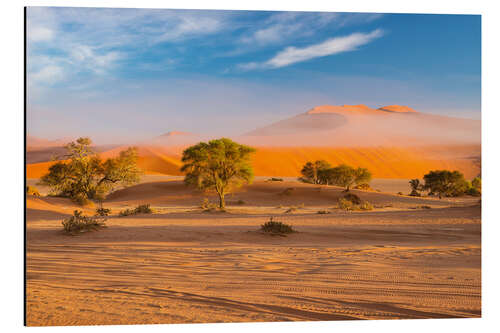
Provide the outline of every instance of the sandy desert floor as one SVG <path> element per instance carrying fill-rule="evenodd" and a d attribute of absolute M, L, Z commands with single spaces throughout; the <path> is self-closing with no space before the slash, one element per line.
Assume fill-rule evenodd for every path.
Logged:
<path fill-rule="evenodd" d="M 206 194 L 186 188 L 179 180 L 151 179 L 144 183 L 114 192 L 104 203 L 115 215 L 106 220 L 108 228 L 75 236 L 63 235 L 60 222 L 77 207 L 67 199 L 50 197 L 27 197 L 27 324 L 33 326 L 56 325 L 129 324 L 274 321 L 481 317 L 481 209 L 477 198 L 461 198 L 456 200 L 400 196 L 382 192 L 352 191 L 373 204 L 376 210 L 366 212 L 344 212 L 335 208 L 337 198 L 342 194 L 340 188 L 302 184 L 293 181 L 269 182 L 259 180 L 228 197 L 229 208 L 226 213 L 202 211 L 198 206 Z M 290 224 L 299 232 L 283 237 L 259 233 L 259 226 L 270 218 Z M 115 214 L 126 206 L 131 208 L 148 202 L 155 210 L 154 214 L 119 217 Z M 331 214 L 317 214 L 317 210 L 327 210 Z"/>

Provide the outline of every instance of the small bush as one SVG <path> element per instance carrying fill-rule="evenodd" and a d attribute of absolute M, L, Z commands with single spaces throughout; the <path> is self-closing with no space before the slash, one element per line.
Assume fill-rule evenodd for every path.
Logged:
<path fill-rule="evenodd" d="M 134 210 L 128 209 L 128 208 L 119 212 L 119 216 L 127 216 L 139 214 L 149 214 L 153 213 L 153 211 L 150 207 L 150 204 L 145 204 L 137 206 Z"/>
<path fill-rule="evenodd" d="M 92 217 L 84 216 L 81 211 L 75 210 L 70 218 L 66 219 L 62 221 L 63 229 L 66 233 L 73 234 L 94 230 L 96 230 L 102 227 L 105 227 L 105 218 Z"/>
<path fill-rule="evenodd" d="M 286 189 L 280 194 L 288 196 L 292 195 L 293 191 L 294 193 L 294 188 L 288 188 Z"/>
<path fill-rule="evenodd" d="M 152 214 L 153 212 L 154 211 L 150 208 L 150 204 L 144 204 L 136 207 L 134 211 L 135 211 L 135 214 Z"/>
<path fill-rule="evenodd" d="M 401 192 L 398 192 L 397 195 L 405 195 Z"/>
<path fill-rule="evenodd" d="M 372 189 L 369 184 L 365 183 L 357 185 L 353 188 L 355 189 L 362 190 L 372 190 Z"/>
<path fill-rule="evenodd" d="M 349 194 L 344 195 L 344 199 L 351 202 L 352 203 L 356 205 L 362 204 L 361 203 L 361 199 L 356 195 L 351 193 L 347 193 Z"/>
<path fill-rule="evenodd" d="M 339 198 L 338 202 L 339 208 L 348 211 L 350 211 L 354 209 L 354 204 L 350 201 L 344 198 Z"/>
<path fill-rule="evenodd" d="M 329 214 L 332 212 L 325 210 L 321 210 L 317 211 L 317 214 Z"/>
<path fill-rule="evenodd" d="M 291 207 L 284 212 L 286 213 L 292 213 L 298 209 L 295 207 Z"/>
<path fill-rule="evenodd" d="M 466 194 L 473 196 L 477 196 L 475 197 L 481 196 L 481 191 L 476 188 L 472 187 L 471 186 L 468 190 L 467 188 Z"/>
<path fill-rule="evenodd" d="M 119 216 L 127 216 L 132 215 L 134 214 L 134 210 L 130 209 L 126 208 L 128 209 L 123 210 L 119 212 Z"/>
<path fill-rule="evenodd" d="M 282 178 L 278 178 L 272 177 L 273 178 L 269 178 L 268 181 L 276 181 L 281 182 L 284 180 Z"/>
<path fill-rule="evenodd" d="M 413 189 L 411 193 L 409 194 L 410 196 L 419 197 L 421 196 L 421 193 L 414 189 Z"/>
<path fill-rule="evenodd" d="M 431 207 L 427 205 L 423 205 L 421 206 L 420 207 L 420 208 L 425 209 L 431 209 Z"/>
<path fill-rule="evenodd" d="M 373 206 L 370 202 L 366 201 L 365 201 L 361 203 L 359 207 L 360 210 L 373 210 Z"/>
<path fill-rule="evenodd" d="M 239 205 L 244 205 L 245 203 L 245 201 L 241 199 L 240 199 L 235 203 Z"/>
<path fill-rule="evenodd" d="M 217 205 L 215 203 L 211 203 L 208 198 L 204 198 L 200 207 L 205 211 L 212 211 L 216 209 L 217 209 Z"/>
<path fill-rule="evenodd" d="M 268 233 L 275 234 L 287 234 L 291 233 L 296 232 L 292 227 L 291 225 L 283 224 L 285 223 L 273 221 L 273 220 L 272 216 L 269 221 L 262 225 L 261 226 L 261 231 Z"/>
<path fill-rule="evenodd" d="M 111 213 L 111 209 L 109 209 L 101 207 L 101 208 L 96 209 L 96 216 L 107 216 Z"/>
<path fill-rule="evenodd" d="M 39 191 L 33 186 L 28 185 L 26 188 L 26 193 L 29 195 L 37 196 L 39 197 L 40 195 Z"/>

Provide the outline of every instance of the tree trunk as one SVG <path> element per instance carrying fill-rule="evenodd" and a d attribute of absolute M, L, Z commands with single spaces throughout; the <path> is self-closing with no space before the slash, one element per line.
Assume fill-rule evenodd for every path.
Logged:
<path fill-rule="evenodd" d="M 223 192 L 219 192 L 221 193 L 218 193 L 219 197 L 219 207 L 220 209 L 224 209 L 225 207 L 225 194 Z"/>

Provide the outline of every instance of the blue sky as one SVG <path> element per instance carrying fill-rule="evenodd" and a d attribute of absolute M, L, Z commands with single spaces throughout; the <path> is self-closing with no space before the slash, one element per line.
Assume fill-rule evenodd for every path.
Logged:
<path fill-rule="evenodd" d="M 324 104 L 365 104 L 374 107 L 392 104 L 407 105 L 423 112 L 479 119 L 481 104 L 481 16 L 461 15 L 223 11 L 29 7 L 27 15 L 28 134 L 51 139 L 89 135 L 100 142 L 146 139 L 171 130 L 187 131 L 203 134 L 236 135 Z"/>

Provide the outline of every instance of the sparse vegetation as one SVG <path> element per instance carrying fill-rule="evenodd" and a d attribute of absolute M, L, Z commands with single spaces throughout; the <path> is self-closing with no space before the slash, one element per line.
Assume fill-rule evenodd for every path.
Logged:
<path fill-rule="evenodd" d="M 201 204 L 200 208 L 204 210 L 205 211 L 212 211 L 216 209 L 217 209 L 217 205 L 215 203 L 211 203 L 208 198 L 204 198 Z"/>
<path fill-rule="evenodd" d="M 106 209 L 108 208 L 99 207 L 101 208 L 96 209 L 96 216 L 107 216 L 111 213 L 111 209 Z"/>
<path fill-rule="evenodd" d="M 128 208 L 119 212 L 119 216 L 124 217 L 122 216 L 127 216 L 139 214 L 152 214 L 153 212 L 154 211 L 150 208 L 150 204 L 144 204 L 138 206 L 134 209 L 128 209 Z"/>
<path fill-rule="evenodd" d="M 343 196 L 344 197 L 339 198 L 338 203 L 340 209 L 348 211 L 361 210 L 373 210 L 373 206 L 370 202 L 366 201 L 362 201 L 358 196 L 351 193 L 349 193 Z"/>
<path fill-rule="evenodd" d="M 75 210 L 70 218 L 63 220 L 62 223 L 64 232 L 71 234 L 76 234 L 89 231 L 96 230 L 100 228 L 105 227 L 105 218 L 97 217 L 89 217 L 83 215 L 82 211 Z"/>
<path fill-rule="evenodd" d="M 354 204 L 350 201 L 344 198 L 339 198 L 338 203 L 340 209 L 348 211 L 352 211 L 354 208 Z"/>
<path fill-rule="evenodd" d="M 187 173 L 183 181 L 188 185 L 193 185 L 201 189 L 210 189 L 215 190 L 219 197 L 219 209 L 225 209 L 225 196 L 232 188 L 241 186 L 244 183 L 251 183 L 253 176 L 253 171 L 250 162 L 250 157 L 251 153 L 256 152 L 254 148 L 239 144 L 227 138 L 220 138 L 222 139 L 212 140 L 207 143 L 203 142 L 190 147 L 183 151 L 182 160 L 183 164 L 181 171 Z"/>
<path fill-rule="evenodd" d="M 400 196 L 405 195 L 401 192 L 398 192 L 397 195 L 402 195 Z"/>
<path fill-rule="evenodd" d="M 362 202 L 359 206 L 359 209 L 362 210 L 373 210 L 373 206 L 370 202 L 366 201 Z"/>
<path fill-rule="evenodd" d="M 345 199 L 357 205 L 361 204 L 361 198 L 355 194 L 349 193 L 345 195 L 344 194 L 344 199 Z"/>
<path fill-rule="evenodd" d="M 317 211 L 317 214 L 329 214 L 332 212 L 325 210 L 321 210 Z"/>
<path fill-rule="evenodd" d="M 280 222 L 273 221 L 273 220 L 272 216 L 269 221 L 262 225 L 261 226 L 261 231 L 268 233 L 275 234 L 287 234 L 296 232 L 291 225 L 290 225 Z"/>
<path fill-rule="evenodd" d="M 411 179 L 409 182 L 411 189 L 411 193 L 408 195 L 413 196 L 420 197 L 421 195 L 421 193 L 420 193 L 423 189 L 423 185 L 421 184 L 419 179 Z"/>
<path fill-rule="evenodd" d="M 304 182 L 315 184 L 319 184 L 323 183 L 324 179 L 324 172 L 332 166 L 327 162 L 323 160 L 318 160 L 314 162 L 307 162 L 303 167 L 301 171 L 302 177 L 298 178 Z"/>
<path fill-rule="evenodd" d="M 372 175 L 368 169 L 364 168 L 354 168 L 345 164 L 342 164 L 332 168 L 329 163 L 323 160 L 319 160 L 314 162 L 307 162 L 301 170 L 302 177 L 298 180 L 309 183 L 327 185 L 335 185 L 344 187 L 346 191 L 349 191 L 352 186 L 356 185 L 357 188 L 366 190 L 371 189 L 369 185 Z"/>
<path fill-rule="evenodd" d="M 293 188 L 287 188 L 282 192 L 281 193 L 282 195 L 289 196 L 293 194 L 291 193 L 293 193 L 295 189 Z"/>
<path fill-rule="evenodd" d="M 271 178 L 270 178 L 266 181 L 275 182 L 283 182 L 283 179 L 282 178 L 278 178 L 273 177 Z"/>
<path fill-rule="evenodd" d="M 129 148 L 120 152 L 119 156 L 102 161 L 99 156 L 95 153 L 91 147 L 92 141 L 88 138 L 79 138 L 76 142 L 72 142 L 66 145 L 67 155 L 63 156 L 69 162 L 59 161 L 49 167 L 49 172 L 41 177 L 40 184 L 49 186 L 53 192 L 61 196 L 68 197 L 77 203 L 84 205 L 89 203 L 92 200 L 97 200 L 101 199 L 108 193 L 113 190 L 116 185 L 129 185 L 138 182 L 142 172 L 137 166 L 137 152 L 135 148 Z"/>
<path fill-rule="evenodd" d="M 368 191 L 373 190 L 368 183 L 363 183 L 358 185 L 357 185 L 353 188 L 355 189 Z"/>
<path fill-rule="evenodd" d="M 424 190 L 428 190 L 430 194 L 437 194 L 440 199 L 444 196 L 449 197 L 453 197 L 460 196 L 466 193 L 466 192 L 470 186 L 463 176 L 463 174 L 458 171 L 440 170 L 436 170 L 434 171 L 430 171 L 428 174 L 424 175 L 424 179 L 425 183 L 423 187 Z"/>
<path fill-rule="evenodd" d="M 26 193 L 29 195 L 38 196 L 39 198 L 40 194 L 37 188 L 33 186 L 28 185 L 26 188 Z"/>

